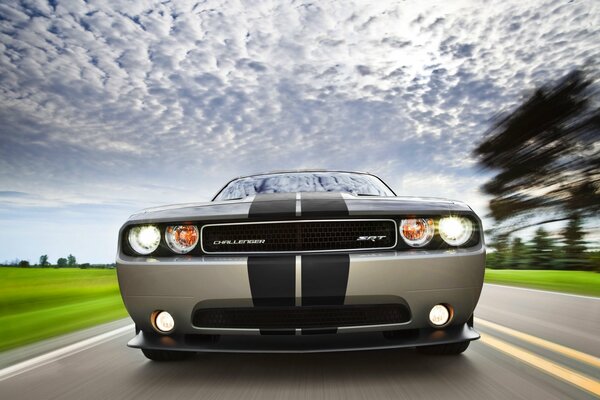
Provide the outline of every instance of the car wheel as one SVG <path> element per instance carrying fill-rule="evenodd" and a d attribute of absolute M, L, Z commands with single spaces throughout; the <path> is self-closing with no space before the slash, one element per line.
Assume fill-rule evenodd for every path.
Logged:
<path fill-rule="evenodd" d="M 470 341 L 463 341 L 463 342 L 435 345 L 417 347 L 417 351 L 423 354 L 432 355 L 457 355 L 462 353 L 469 347 Z"/>
<path fill-rule="evenodd" d="M 159 362 L 180 361 L 189 358 L 193 353 L 189 352 L 179 351 L 157 350 L 149 349 L 141 349 L 146 358 L 150 359 L 150 360 Z"/>

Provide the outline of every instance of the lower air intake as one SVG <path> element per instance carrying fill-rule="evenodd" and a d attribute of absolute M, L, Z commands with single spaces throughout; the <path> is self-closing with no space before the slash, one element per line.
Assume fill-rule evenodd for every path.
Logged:
<path fill-rule="evenodd" d="M 359 305 L 304 307 L 266 307 L 244 308 L 198 309 L 193 313 L 193 326 L 205 328 L 274 329 L 296 329 L 327 328 L 404 323 L 410 321 L 410 313 L 407 307 L 401 304 L 382 304 L 378 305 Z"/>

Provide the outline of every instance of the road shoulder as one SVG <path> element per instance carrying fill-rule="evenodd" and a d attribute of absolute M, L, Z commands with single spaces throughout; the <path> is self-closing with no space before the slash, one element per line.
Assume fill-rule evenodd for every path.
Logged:
<path fill-rule="evenodd" d="M 19 363 L 50 352 L 79 342 L 101 334 L 115 330 L 133 323 L 130 318 L 124 318 L 118 320 L 88 328 L 64 335 L 45 340 L 28 345 L 9 350 L 4 352 L 0 352 L 0 369 Z M 132 329 L 132 336 L 135 334 Z"/>

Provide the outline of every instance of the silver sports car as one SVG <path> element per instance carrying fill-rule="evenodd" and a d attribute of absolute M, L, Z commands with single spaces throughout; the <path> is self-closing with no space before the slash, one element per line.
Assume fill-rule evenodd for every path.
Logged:
<path fill-rule="evenodd" d="M 120 230 L 117 263 L 118 277 L 123 301 L 136 326 L 137 335 L 129 342 L 129 347 L 140 348 L 149 359 L 162 361 L 182 359 L 193 352 L 313 352 L 414 347 L 427 354 L 460 354 L 480 335 L 473 329 L 473 313 L 481 292 L 484 274 L 485 250 L 480 219 L 466 204 L 451 200 L 397 196 L 379 177 L 364 173 L 336 171 L 295 171 L 263 174 L 236 178 L 225 185 L 211 202 L 170 206 L 145 210 L 130 217 Z"/>

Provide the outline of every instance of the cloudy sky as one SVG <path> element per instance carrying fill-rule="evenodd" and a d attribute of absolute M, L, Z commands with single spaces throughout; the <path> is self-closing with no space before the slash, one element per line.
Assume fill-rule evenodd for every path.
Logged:
<path fill-rule="evenodd" d="M 478 191 L 486 178 L 469 154 L 496 114 L 511 109 L 538 85 L 548 82 L 583 64 L 598 66 L 600 46 L 600 3 L 574 0 L 483 2 L 373 1 L 335 2 L 283 1 L 176 1 L 24 0 L 0 3 L 0 261 L 17 258 L 35 261 L 46 252 L 52 261 L 71 252 L 82 262 L 113 262 L 118 228 L 134 210 L 159 204 L 208 200 L 225 181 L 234 176 L 274 169 L 303 168 L 335 168 L 365 170 L 381 175 L 399 194 L 443 196 L 467 201 L 482 215 L 486 213 L 486 199 Z"/>

